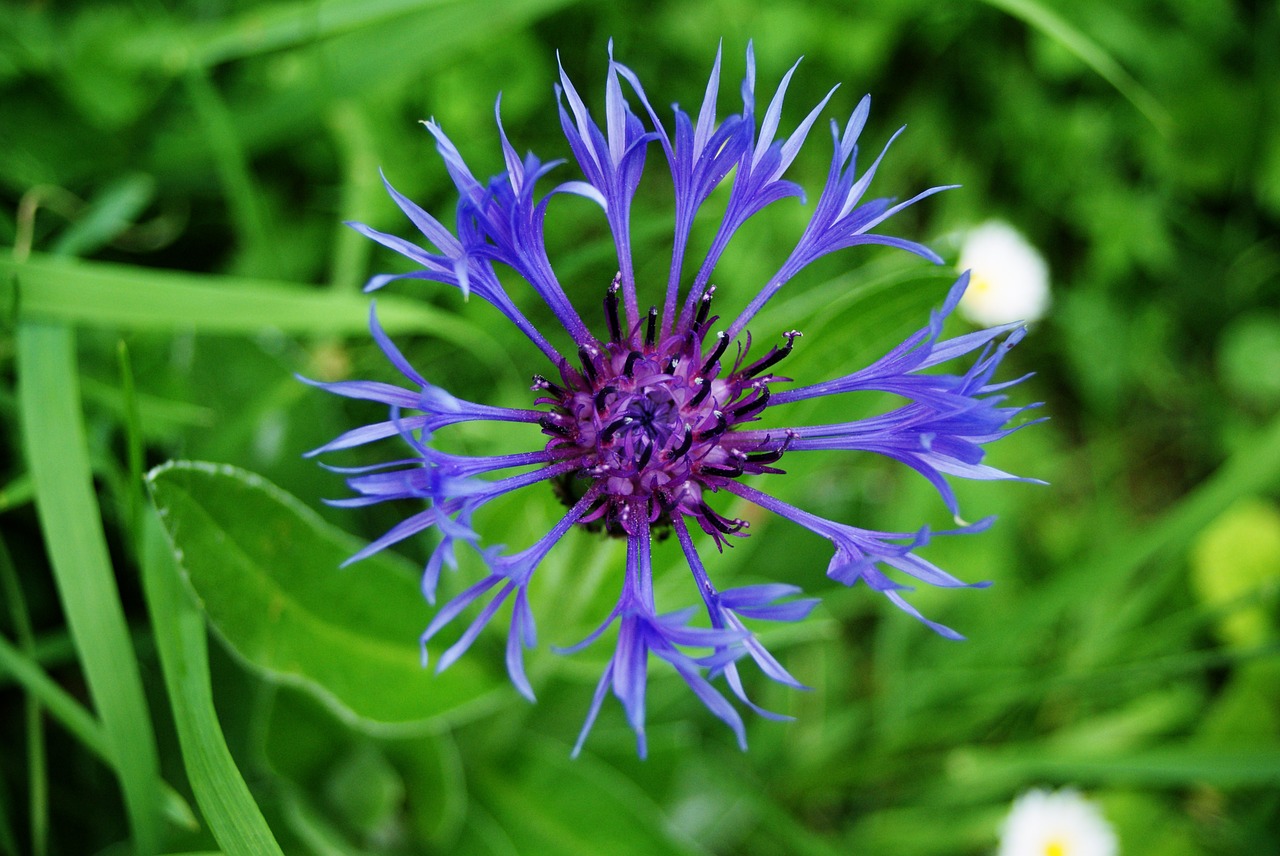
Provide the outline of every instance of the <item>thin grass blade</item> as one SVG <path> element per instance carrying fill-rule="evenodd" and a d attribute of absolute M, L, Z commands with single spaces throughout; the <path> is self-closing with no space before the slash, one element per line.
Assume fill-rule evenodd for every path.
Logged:
<path fill-rule="evenodd" d="M 136 851 L 140 854 L 155 854 L 159 847 L 159 767 L 154 734 L 101 523 L 101 515 L 93 487 L 80 402 L 73 334 L 69 328 L 56 324 L 21 323 L 17 333 L 19 407 L 27 458 L 36 488 L 37 509 L 58 591 L 95 708 L 101 718 L 111 755 L 115 758 Z"/>
<path fill-rule="evenodd" d="M 227 856 L 284 856 L 230 753 L 213 705 L 204 619 L 181 584 L 174 554 L 153 511 L 147 514 L 143 556 L 143 584 L 154 627 L 156 641 L 188 778 L 199 806 L 217 842 Z"/>
<path fill-rule="evenodd" d="M 1162 135 L 1169 136 L 1173 125 L 1169 113 L 1152 94 L 1127 72 L 1121 64 L 1094 41 L 1050 9 L 1035 0 L 983 0 L 989 5 L 1019 19 L 1069 50 L 1113 87 L 1141 113 Z"/>
<path fill-rule="evenodd" d="M 20 279 L 16 294 L 9 299 L 18 303 L 18 315 L 22 320 L 54 321 L 124 330 L 169 331 L 178 329 L 209 333 L 255 334 L 272 327 L 287 333 L 364 335 L 368 332 L 369 300 L 364 294 L 344 293 L 280 281 L 183 273 L 97 262 L 80 262 L 35 255 L 21 263 L 0 257 L 0 281 Z M 489 366 L 504 366 L 504 350 L 484 328 L 426 304 L 389 295 L 377 300 L 379 322 L 388 332 L 405 331 L 433 335 L 456 344 Z"/>

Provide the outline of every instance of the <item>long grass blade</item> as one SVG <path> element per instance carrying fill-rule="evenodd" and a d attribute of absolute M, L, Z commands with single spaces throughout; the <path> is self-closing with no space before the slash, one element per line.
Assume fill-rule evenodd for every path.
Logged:
<path fill-rule="evenodd" d="M 196 39 L 193 48 L 193 59 L 196 64 L 205 66 L 311 43 L 391 21 L 400 16 L 418 13 L 432 6 L 442 5 L 444 0 L 330 0 L 317 3 L 309 2 L 284 2 L 254 10 L 252 14 L 226 20 Z"/>
<path fill-rule="evenodd" d="M 271 221 L 257 181 L 253 177 L 246 151 L 238 135 L 229 109 L 203 68 L 194 67 L 183 77 L 185 89 L 211 153 L 218 178 L 232 214 L 231 220 L 236 224 L 241 244 L 255 261 L 255 268 L 269 274 L 274 273 L 276 257 L 272 250 L 272 234 Z"/>
<path fill-rule="evenodd" d="M 100 715 L 111 755 L 118 760 L 118 773 L 137 853 L 152 854 L 159 850 L 159 769 L 156 745 L 137 663 L 112 570 L 92 480 L 80 403 L 73 333 L 65 325 L 21 323 L 17 335 L 19 405 L 28 462 L 35 484 L 38 513 L 59 594 L 95 707 Z"/>
<path fill-rule="evenodd" d="M 47 852 L 48 830 L 48 774 L 42 713 L 39 699 L 28 691 L 25 701 L 25 708 L 28 766 L 28 806 L 31 849 L 34 856 L 43 856 Z M 0 539 L 0 589 L 9 605 L 14 631 L 22 651 L 28 657 L 34 656 L 35 640 L 25 598 L 7 546 Z"/>
<path fill-rule="evenodd" d="M 156 641 L 188 778 L 198 804 L 219 846 L 229 856 L 282 856 L 282 852 L 229 752 L 213 705 L 204 619 L 181 583 L 175 557 L 154 512 L 147 513 L 142 564 L 144 588 L 153 623 Z"/>
<path fill-rule="evenodd" d="M 0 636 L 0 673 L 13 678 L 28 693 L 37 700 L 49 716 L 66 730 L 84 747 L 113 769 L 119 769 L 117 759 L 112 756 L 101 724 L 80 703 L 49 676 L 36 661 L 28 657 L 5 639 Z M 198 821 L 186 800 L 169 783 L 161 782 L 162 812 L 165 818 L 179 828 L 194 830 L 199 828 Z"/>
<path fill-rule="evenodd" d="M 1096 596 L 1117 604 L 1118 608 L 1096 618 L 1077 654 L 1076 665 L 1094 667 L 1104 659 L 1108 650 L 1116 650 L 1115 640 L 1124 632 L 1138 632 L 1162 586 L 1173 585 L 1178 579 L 1164 574 L 1133 597 L 1125 593 L 1141 570 L 1152 565 L 1157 556 L 1175 555 L 1186 550 L 1193 538 L 1237 499 L 1265 491 L 1280 475 L 1280 417 L 1276 417 L 1202 483 L 1171 506 L 1158 521 L 1099 560 L 1097 578 L 1104 581 Z"/>
<path fill-rule="evenodd" d="M 1153 95 L 1125 70 L 1123 66 L 1099 45 L 1052 10 L 1035 0 L 982 0 L 989 5 L 1022 21 L 1063 46 L 1105 80 L 1138 110 L 1161 134 L 1168 136 L 1172 128 L 1172 121 L 1168 112 Z"/>
<path fill-rule="evenodd" d="M 125 429 L 127 470 L 132 488 L 128 493 L 130 531 L 134 534 L 135 539 L 140 538 L 139 515 L 143 498 L 142 468 L 143 462 L 143 439 L 140 413 L 136 393 L 133 372 L 126 343 L 121 339 L 116 347 L 121 381 Z"/>
<path fill-rule="evenodd" d="M 223 276 L 215 277 L 96 262 L 81 262 L 34 255 L 22 263 L 0 257 L 0 282 L 14 276 L 19 277 L 18 314 L 22 320 L 56 321 L 122 330 L 169 331 L 179 329 L 210 333 L 255 334 L 272 327 L 287 333 L 334 334 L 368 334 L 369 298 L 363 294 L 326 291 L 287 282 Z M 504 349 L 483 327 L 421 302 L 386 295 L 377 299 L 379 321 L 388 332 L 409 331 L 436 336 L 456 344 L 487 364 L 503 365 Z"/>
<path fill-rule="evenodd" d="M 6 485 L 0 488 L 0 512 L 23 506 L 32 501 L 34 497 L 34 484 L 28 473 L 16 477 Z"/>
<path fill-rule="evenodd" d="M 18 856 L 18 846 L 7 809 L 11 803 L 4 781 L 0 778 L 0 853 L 4 856 Z"/>

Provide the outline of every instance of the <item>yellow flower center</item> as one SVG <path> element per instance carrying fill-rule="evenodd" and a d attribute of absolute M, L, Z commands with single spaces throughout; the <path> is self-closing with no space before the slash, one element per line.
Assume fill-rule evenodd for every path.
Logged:
<path fill-rule="evenodd" d="M 970 284 L 967 293 L 977 296 L 981 296 L 991 290 L 992 286 L 990 280 L 976 271 L 971 271 L 970 278 Z M 1051 856 L 1057 856 L 1059 855 L 1050 851 Z"/>
<path fill-rule="evenodd" d="M 1066 844 L 1059 839 L 1054 839 L 1047 842 L 1044 852 L 1044 856 L 1068 856 L 1068 852 Z"/>

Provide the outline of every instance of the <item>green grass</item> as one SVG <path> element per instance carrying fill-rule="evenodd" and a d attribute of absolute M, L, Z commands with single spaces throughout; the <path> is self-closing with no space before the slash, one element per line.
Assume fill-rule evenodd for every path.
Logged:
<path fill-rule="evenodd" d="M 158 523 L 152 517 L 147 529 L 142 571 L 148 605 L 154 620 L 156 641 L 181 748 L 182 758 L 198 804 L 211 833 L 226 856 L 269 856 L 282 852 L 239 771 L 222 734 L 211 691 L 204 618 L 180 583 L 172 549 L 161 533 Z"/>
<path fill-rule="evenodd" d="M 160 836 L 157 750 L 134 651 L 130 641 L 100 519 L 99 505 L 92 489 L 88 452 L 78 391 L 74 335 L 68 327 L 28 322 L 20 324 L 17 337 L 19 400 L 26 456 L 36 487 L 36 504 L 58 591 L 94 704 L 102 720 L 107 749 L 115 760 L 135 845 L 140 854 L 159 853 Z"/>
<path fill-rule="evenodd" d="M 1101 806 L 1128 854 L 1231 856 L 1280 851 L 1280 168 L 1273 93 L 1280 88 L 1278 10 L 1187 0 L 1135 5 L 1047 0 L 880 4 L 559 0 L 232 0 L 7 5 L 0 12 L 0 314 L 0 444 L 0 854 L 246 854 L 837 853 L 969 856 L 991 853 L 1011 799 L 1031 787 L 1078 786 Z M 787 131 L 837 82 L 841 85 L 789 175 L 809 190 L 808 206 L 784 200 L 732 244 L 715 277 L 718 307 L 728 316 L 776 269 L 803 228 L 828 169 L 827 118 L 844 119 L 864 91 L 874 95 L 860 165 L 905 123 L 871 190 L 904 198 L 931 184 L 963 184 L 895 218 L 893 232 L 924 240 L 953 262 L 963 231 L 991 217 L 1009 220 L 1044 253 L 1053 275 L 1054 308 L 1007 360 L 1003 377 L 1036 373 L 1010 393 L 1051 418 L 992 446 L 990 463 L 1051 484 L 961 484 L 966 517 L 1000 516 L 986 534 L 937 540 L 926 556 L 985 590 L 914 592 L 913 604 L 968 636 L 962 644 L 939 639 L 872 593 L 825 580 L 829 544 L 778 519 L 761 518 L 733 549 L 703 556 L 717 584 L 787 580 L 823 602 L 807 622 L 760 632 L 807 693 L 748 677 L 751 697 L 795 721 L 748 720 L 748 752 L 663 668 L 651 668 L 648 761 L 638 761 L 624 716 L 608 701 L 580 759 L 567 757 L 607 655 L 603 645 L 566 658 L 548 649 L 580 640 L 610 607 L 620 585 L 621 545 L 575 530 L 544 562 L 531 592 L 540 638 L 527 663 L 538 703 L 528 705 L 505 680 L 502 634 L 487 631 L 443 676 L 419 666 L 418 636 L 432 615 L 414 579 L 432 546 L 429 536 L 341 570 L 341 559 L 400 520 L 404 508 L 331 509 L 344 484 L 301 454 L 380 414 L 297 381 L 395 377 L 367 334 L 370 274 L 408 272 L 409 264 L 342 225 L 348 219 L 412 238 L 378 175 L 448 222 L 457 197 L 420 119 L 438 119 L 481 179 L 502 169 L 493 102 L 517 151 L 570 158 L 555 111 L 556 55 L 591 107 L 602 108 L 608 39 L 665 119 L 669 102 L 696 109 L 717 43 L 725 46 L 720 114 L 736 110 L 746 42 L 754 38 L 762 94 L 803 54 L 781 121 Z M 955 273 L 869 247 L 827 259 L 788 285 L 751 325 L 759 343 L 802 329 L 789 369 L 802 384 L 865 365 L 923 322 Z M 541 357 L 486 304 L 424 281 L 399 280 L 375 295 L 380 322 L 428 378 L 467 399 L 525 408 Z M 793 455 L 761 487 L 824 515 L 880 529 L 952 525 L 927 483 L 872 458 Z M 615 266 L 611 239 L 592 204 L 564 196 L 549 204 L 548 254 L 589 326 Z M 478 516 L 485 543 L 524 548 L 564 512 L 549 490 L 531 488 Z M 671 190 L 646 177 L 637 194 L 632 235 L 640 281 L 666 283 Z M 479 427 L 437 434 L 447 450 L 488 454 L 533 446 L 540 434 Z M 693 595 L 677 544 L 654 545 L 659 605 L 682 606 Z M 807 422 L 867 415 L 881 403 L 857 399 L 796 405 Z M 442 597 L 478 580 L 480 562 L 463 548 Z M 707 245 L 725 200 L 713 198 L 694 232 L 694 255 Z M 555 329 L 546 309 L 512 282 L 518 305 L 542 329 Z M 379 453 L 354 452 L 331 463 L 374 464 Z M 648 174 L 664 172 L 660 148 L 649 147 Z M 545 184 L 579 177 L 570 162 Z"/>

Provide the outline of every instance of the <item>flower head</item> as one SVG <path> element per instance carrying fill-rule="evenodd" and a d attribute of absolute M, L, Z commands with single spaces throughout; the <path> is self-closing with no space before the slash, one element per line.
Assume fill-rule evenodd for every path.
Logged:
<path fill-rule="evenodd" d="M 545 555 L 575 525 L 627 540 L 628 550 L 617 604 L 594 633 L 562 654 L 594 643 L 616 624 L 615 651 L 598 685 L 579 747 L 609 691 L 619 699 L 644 753 L 645 689 L 650 661 L 665 661 L 744 743 L 742 719 L 715 683 L 719 678 L 745 706 L 771 717 L 747 698 L 738 666 L 748 659 L 775 682 L 801 687 L 749 630 L 745 620 L 801 621 L 816 604 L 790 585 L 772 584 L 720 590 L 713 584 L 693 541 L 698 529 L 720 549 L 747 534 L 748 522 L 729 516 L 716 496 L 724 491 L 782 516 L 831 541 L 836 550 L 827 575 L 850 586 L 862 581 L 946 636 L 958 634 L 919 615 L 904 597 L 910 579 L 947 587 L 966 585 L 916 554 L 931 532 L 880 532 L 828 520 L 780 501 L 744 480 L 780 474 L 783 455 L 822 450 L 858 451 L 896 459 L 927 477 L 955 513 L 959 511 L 947 478 L 1005 479 L 1014 477 L 982 463 L 984 445 L 1009 433 L 1025 407 L 1009 406 L 993 372 L 1022 333 L 1010 325 L 943 340 L 942 325 L 967 288 L 962 276 L 928 324 L 874 364 L 854 373 L 798 387 L 779 372 L 801 340 L 798 330 L 779 330 L 760 348 L 745 329 L 763 306 L 812 260 L 860 244 L 885 244 L 940 262 L 926 246 L 878 231 L 895 212 L 943 188 L 930 188 L 903 202 L 864 198 L 884 152 L 862 174 L 856 171 L 857 141 L 870 113 L 864 97 L 843 128 L 832 122 L 832 166 L 811 220 L 791 252 L 730 323 L 721 323 L 721 298 L 709 278 L 737 229 L 769 204 L 804 193 L 784 177 L 830 94 L 789 134 L 778 133 L 790 69 L 758 122 L 754 58 L 748 47 L 741 114 L 718 117 L 719 53 L 696 120 L 674 107 L 673 133 L 654 110 L 636 75 L 610 57 L 602 128 L 562 70 L 556 91 L 562 128 L 583 175 L 538 194 L 534 186 L 553 169 L 531 154 L 520 158 L 497 122 L 507 169 L 487 183 L 477 181 L 441 127 L 425 123 L 461 196 L 454 230 L 387 185 L 392 197 L 430 244 L 430 249 L 356 223 L 352 227 L 419 264 L 419 271 L 370 280 L 369 291 L 406 278 L 444 283 L 492 304 L 544 354 L 548 365 L 534 376 L 528 409 L 494 407 L 454 397 L 422 377 L 371 318 L 373 335 L 408 387 L 356 380 L 319 385 L 334 393 L 386 404 L 387 420 L 351 430 L 315 452 L 329 452 L 395 437 L 409 445 L 410 457 L 350 474 L 351 506 L 405 499 L 428 503 L 354 556 L 352 562 L 430 528 L 441 539 L 422 575 L 424 595 L 434 603 L 439 574 L 463 546 L 479 552 L 490 573 L 440 608 L 423 637 L 423 649 L 468 608 L 480 604 L 478 614 L 436 663 L 442 669 L 459 657 L 504 604 L 512 602 L 506 666 L 517 689 L 534 698 L 521 658 L 536 639 L 527 586 Z M 545 252 L 544 217 L 549 202 L 560 193 L 588 198 L 602 208 L 617 250 L 617 274 L 597 290 L 601 321 L 591 329 L 561 284 Z M 636 282 L 631 253 L 630 208 L 654 143 L 662 150 L 674 184 L 675 209 L 670 272 L 664 291 Z M 568 511 L 533 545 L 513 553 L 487 544 L 471 525 L 476 511 L 497 497 L 540 484 L 554 491 Z M 861 389 L 893 393 L 905 399 L 901 407 L 873 419 L 765 430 L 756 426 L 765 409 Z M 539 425 L 546 441 L 537 449 L 486 458 L 446 454 L 431 446 L 433 432 L 473 420 Z M 650 539 L 674 531 L 686 558 L 710 626 L 692 626 L 693 610 L 660 612 L 653 595 Z M 685 269 L 692 224 L 705 200 L 727 182 L 727 210 L 703 259 Z M 548 308 L 563 330 L 543 333 L 528 320 L 495 272 L 498 265 L 511 269 Z M 975 351 L 978 358 L 959 374 L 938 373 L 936 367 Z M 644 109 L 634 113 L 623 85 Z M 987 520 L 954 532 L 985 529 Z M 515 476 L 483 478 L 512 468 Z"/>
<path fill-rule="evenodd" d="M 1097 806 L 1071 788 L 1052 792 L 1038 789 L 1027 792 L 1015 801 L 1001 829 L 999 856 L 1116 856 L 1118 847 L 1115 834 Z"/>
<path fill-rule="evenodd" d="M 1048 266 L 1040 254 L 1014 227 L 999 221 L 989 221 L 969 231 L 962 244 L 958 267 L 970 272 L 971 285 L 959 305 L 960 314 L 975 325 L 987 327 L 1015 322 L 1033 322 L 1043 317 L 1048 310 L 1051 301 Z"/>

